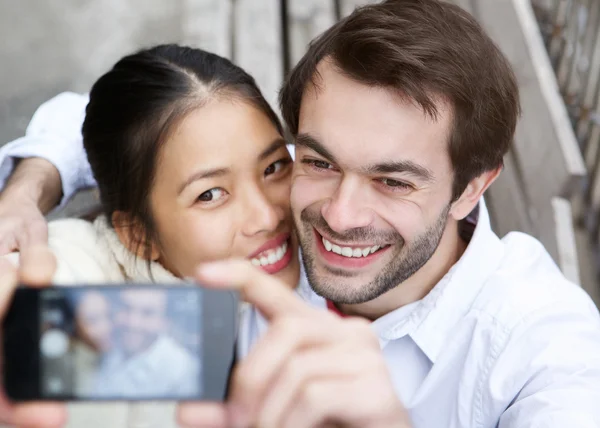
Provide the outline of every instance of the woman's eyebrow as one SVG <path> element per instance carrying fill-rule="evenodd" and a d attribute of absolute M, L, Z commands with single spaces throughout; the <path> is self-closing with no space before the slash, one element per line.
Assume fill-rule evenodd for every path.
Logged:
<path fill-rule="evenodd" d="M 230 173 L 230 168 L 212 168 L 214 169 L 201 170 L 194 173 L 185 180 L 182 184 L 179 189 L 178 194 L 181 194 L 185 188 L 194 182 L 200 180 L 208 178 L 220 177 L 226 175 Z"/>
<path fill-rule="evenodd" d="M 278 138 L 272 142 L 258 157 L 258 160 L 261 161 L 265 159 L 275 152 L 281 148 L 286 146 L 286 141 L 282 138 Z"/>

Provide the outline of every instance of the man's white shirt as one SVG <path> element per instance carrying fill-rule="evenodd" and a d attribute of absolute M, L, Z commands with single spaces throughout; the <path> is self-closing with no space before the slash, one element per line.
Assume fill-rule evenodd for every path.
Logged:
<path fill-rule="evenodd" d="M 140 393 L 152 398 L 167 398 L 174 399 L 178 397 L 187 398 L 200 395 L 201 391 L 200 365 L 198 360 L 189 352 L 168 336 L 159 336 L 148 349 L 128 358 L 118 349 L 108 353 L 100 366 L 91 396 L 111 398 L 126 397 L 140 397 Z"/>
<path fill-rule="evenodd" d="M 372 326 L 378 337 L 397 393 L 409 411 L 415 428 L 492 428 L 529 428 L 600 427 L 600 317 L 591 299 L 577 286 L 566 280 L 541 244 L 533 238 L 521 233 L 512 233 L 500 240 L 491 229 L 487 210 L 482 200 L 477 225 L 466 251 L 460 260 L 424 299 L 396 310 L 373 322 Z M 10 168 L 8 157 L 42 156 L 56 164 L 63 180 L 64 202 L 82 184 L 93 185 L 80 135 L 70 134 L 69 140 L 62 138 L 70 117 L 75 129 L 80 129 L 84 104 L 62 101 L 60 95 L 37 110 L 28 131 L 29 135 L 0 149 L 0 173 Z M 249 308 L 241 317 L 239 351 L 243 357 L 267 327 L 266 321 Z M 312 291 L 303 276 L 297 292 L 307 303 L 325 308 L 325 301 Z M 43 128 L 44 133 L 32 132 Z"/>
<path fill-rule="evenodd" d="M 487 209 L 483 200 L 479 204 L 478 222 L 465 254 L 425 298 L 396 310 L 374 321 L 372 327 L 378 337 L 397 394 L 409 412 L 414 428 L 600 428 L 600 316 L 591 299 L 581 288 L 565 279 L 540 242 L 525 234 L 513 232 L 501 240 L 491 230 Z M 239 355 L 244 356 L 268 327 L 266 320 L 249 309 L 242 317 Z M 306 302 L 326 309 L 326 301 L 312 291 L 303 272 L 297 292 Z"/>

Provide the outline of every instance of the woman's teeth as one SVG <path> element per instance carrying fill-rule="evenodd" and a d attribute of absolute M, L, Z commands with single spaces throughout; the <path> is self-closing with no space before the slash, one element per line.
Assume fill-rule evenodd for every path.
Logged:
<path fill-rule="evenodd" d="M 328 252 L 332 252 L 349 258 L 355 258 L 366 257 L 382 248 L 381 246 L 376 246 L 360 248 L 346 247 L 341 247 L 332 243 L 326 239 L 322 238 L 323 245 Z"/>
<path fill-rule="evenodd" d="M 276 263 L 280 261 L 286 253 L 288 248 L 288 243 L 286 240 L 282 245 L 274 249 L 271 249 L 259 254 L 257 257 L 251 259 L 251 263 L 256 266 L 262 266 L 271 265 Z"/>

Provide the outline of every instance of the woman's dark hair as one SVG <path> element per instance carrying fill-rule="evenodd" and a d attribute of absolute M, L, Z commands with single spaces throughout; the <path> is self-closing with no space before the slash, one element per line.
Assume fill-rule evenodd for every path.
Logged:
<path fill-rule="evenodd" d="M 145 256 L 149 259 L 150 244 L 157 241 L 156 231 L 149 203 L 149 194 L 153 184 L 157 162 L 163 144 L 175 127 L 188 113 L 215 98 L 233 98 L 247 101 L 264 113 L 283 136 L 283 131 L 279 119 L 262 95 L 253 78 L 243 70 L 228 60 L 217 55 L 198 49 L 169 44 L 153 47 L 123 58 L 93 85 L 82 131 L 84 144 L 93 173 L 98 185 L 103 212 L 112 226 L 112 214 L 116 211 L 123 211 L 144 228 L 144 236 L 139 237 L 137 244 L 145 246 Z"/>

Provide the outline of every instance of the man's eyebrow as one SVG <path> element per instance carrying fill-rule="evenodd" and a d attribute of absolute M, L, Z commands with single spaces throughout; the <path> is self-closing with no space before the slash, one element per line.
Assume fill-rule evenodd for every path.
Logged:
<path fill-rule="evenodd" d="M 408 173 L 428 182 L 434 181 L 434 175 L 430 170 L 409 160 L 403 161 L 396 161 L 381 163 L 365 167 L 365 173 L 370 175 L 377 174 Z"/>
<path fill-rule="evenodd" d="M 259 155 L 258 160 L 261 161 L 267 158 L 281 148 L 286 146 L 286 141 L 282 138 L 277 138 Z"/>
<path fill-rule="evenodd" d="M 208 178 L 220 177 L 226 175 L 230 173 L 230 168 L 213 168 L 215 169 L 202 170 L 198 171 L 190 176 L 179 188 L 178 194 L 181 194 L 185 188 L 194 182 L 200 180 Z"/>
<path fill-rule="evenodd" d="M 337 164 L 335 158 L 321 143 L 311 136 L 307 134 L 298 134 L 295 140 L 295 145 L 304 147 L 309 149 L 317 153 L 327 160 L 332 163 Z"/>
<path fill-rule="evenodd" d="M 434 174 L 428 169 L 411 161 L 408 160 L 404 161 L 398 161 L 386 162 L 364 167 L 364 173 L 371 175 L 376 174 L 407 173 L 411 174 L 425 181 L 429 182 L 434 181 Z M 332 163 L 337 164 L 334 156 L 318 141 L 313 137 L 307 134 L 298 134 L 295 143 L 296 146 L 302 146 L 314 151 Z"/>

